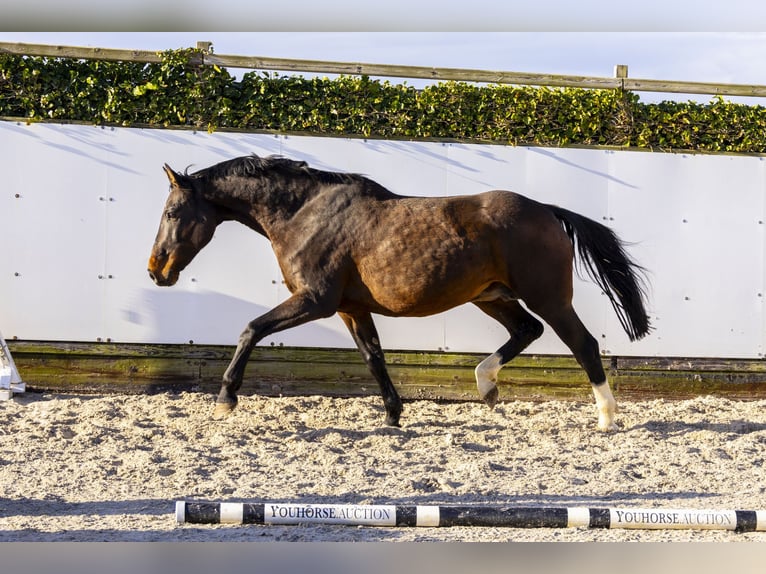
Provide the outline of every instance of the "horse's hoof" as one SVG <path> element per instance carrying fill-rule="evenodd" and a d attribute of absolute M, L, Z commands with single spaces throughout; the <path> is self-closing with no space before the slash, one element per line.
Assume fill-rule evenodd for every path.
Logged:
<path fill-rule="evenodd" d="M 395 427 L 400 427 L 399 417 L 395 417 L 387 416 L 385 420 L 385 424 L 388 426 Z"/>
<path fill-rule="evenodd" d="M 497 403 L 499 396 L 499 392 L 497 387 L 493 387 L 483 398 L 484 401 L 490 409 L 494 409 Z"/>
<path fill-rule="evenodd" d="M 607 424 L 601 423 L 597 426 L 597 430 L 604 433 L 608 433 L 617 432 L 619 429 L 617 425 L 613 422 L 611 424 Z"/>
<path fill-rule="evenodd" d="M 228 403 L 217 403 L 214 410 L 213 415 L 213 419 L 219 420 L 224 418 L 230 414 L 234 409 L 236 405 Z"/>

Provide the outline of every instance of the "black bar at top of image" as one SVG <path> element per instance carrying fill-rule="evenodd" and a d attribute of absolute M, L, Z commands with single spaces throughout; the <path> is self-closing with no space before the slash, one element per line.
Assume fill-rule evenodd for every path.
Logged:
<path fill-rule="evenodd" d="M 220 504 L 216 503 L 200 502 L 185 502 L 185 521 L 198 524 L 216 524 L 220 523 Z"/>
<path fill-rule="evenodd" d="M 736 517 L 736 532 L 752 532 L 757 530 L 757 515 L 755 511 L 744 511 L 738 510 L 735 511 Z"/>
<path fill-rule="evenodd" d="M 565 528 L 568 524 L 568 512 L 567 508 L 505 507 L 487 507 L 476 506 L 472 507 L 445 507 L 440 510 L 440 526 L 499 526 L 519 528 Z"/>
<path fill-rule="evenodd" d="M 589 511 L 590 514 L 589 525 L 590 528 L 609 528 L 611 520 L 610 519 L 610 511 L 607 509 L 590 508 Z"/>

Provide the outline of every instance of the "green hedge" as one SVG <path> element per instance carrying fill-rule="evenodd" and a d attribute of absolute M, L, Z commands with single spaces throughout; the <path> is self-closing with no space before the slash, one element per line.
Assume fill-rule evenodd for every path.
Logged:
<path fill-rule="evenodd" d="M 282 76 L 260 72 L 245 73 L 238 82 L 226 69 L 190 64 L 196 49 L 165 51 L 157 64 L 0 55 L 0 116 L 36 121 L 74 121 L 106 125 L 139 126 L 184 126 L 207 130 L 232 129 L 391 138 L 423 139 L 430 138 L 545 146 L 602 145 L 650 149 L 748 153 L 766 153 L 766 107 L 735 104 L 716 96 L 709 103 L 681 102 L 642 103 L 636 94 L 619 90 L 558 89 L 443 82 L 419 90 L 409 85 L 347 75 L 335 79 Z"/>

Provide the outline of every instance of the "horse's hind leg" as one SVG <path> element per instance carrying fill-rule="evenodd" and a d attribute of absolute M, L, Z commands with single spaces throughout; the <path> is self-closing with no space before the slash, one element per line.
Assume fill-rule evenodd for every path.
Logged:
<path fill-rule="evenodd" d="M 369 313 L 350 314 L 339 312 L 340 316 L 348 328 L 366 364 L 379 385 L 386 412 L 386 424 L 392 426 L 399 426 L 399 421 L 402 410 L 402 403 L 399 395 L 390 378 L 386 367 L 384 355 L 372 317 Z"/>
<path fill-rule="evenodd" d="M 602 365 L 598 343 L 585 327 L 570 304 L 553 312 L 540 310 L 540 316 L 548 322 L 562 340 L 570 349 L 578 362 L 586 372 L 591 383 L 598 411 L 598 430 L 605 431 L 614 431 L 618 429 L 614 421 L 616 402 L 613 396 Z"/>
<path fill-rule="evenodd" d="M 543 324 L 525 310 L 517 301 L 508 299 L 500 299 L 489 301 L 478 301 L 473 303 L 484 312 L 504 325 L 510 334 L 510 339 L 499 349 L 479 364 L 474 371 L 480 396 L 490 408 L 494 407 L 498 399 L 498 392 L 496 384 L 497 375 L 501 368 L 520 353 L 531 343 L 543 334 Z"/>

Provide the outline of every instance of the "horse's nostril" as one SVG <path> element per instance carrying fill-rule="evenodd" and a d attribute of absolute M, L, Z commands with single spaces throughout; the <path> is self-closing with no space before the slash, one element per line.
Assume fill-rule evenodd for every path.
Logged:
<path fill-rule="evenodd" d="M 156 282 L 156 278 L 154 273 L 150 270 L 148 270 L 149 275 L 152 280 L 152 281 Z"/>

